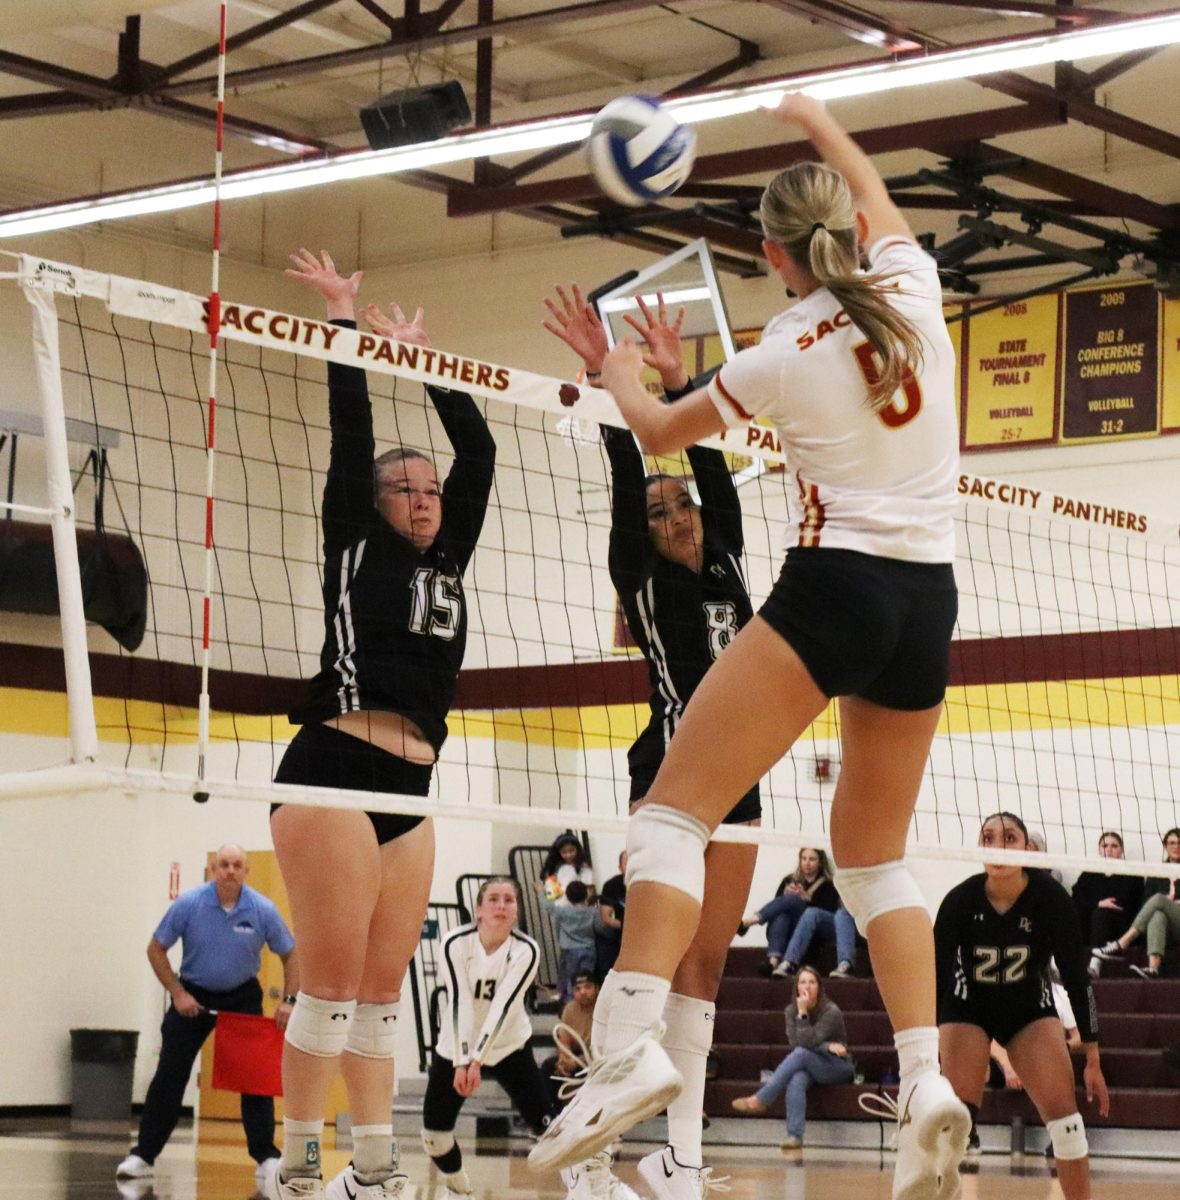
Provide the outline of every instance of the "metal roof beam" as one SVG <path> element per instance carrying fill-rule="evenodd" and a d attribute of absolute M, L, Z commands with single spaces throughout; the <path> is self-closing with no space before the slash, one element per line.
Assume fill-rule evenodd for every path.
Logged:
<path fill-rule="evenodd" d="M 1140 195 L 1132 194 L 1027 158 L 1014 158 L 1008 151 L 981 143 L 967 157 L 969 162 L 1002 176 L 1023 182 L 1082 204 L 1099 215 L 1135 221 L 1157 229 L 1174 232 L 1180 230 L 1180 207 L 1156 203 Z"/>
<path fill-rule="evenodd" d="M 306 0 L 294 8 L 263 21 L 226 39 L 227 54 L 263 37 L 340 2 L 340 0 Z M 165 79 L 172 79 L 208 62 L 215 61 L 219 54 L 219 44 L 216 42 L 209 46 L 174 62 L 163 68 Z"/>
<path fill-rule="evenodd" d="M 58 91 L 11 96 L 0 98 L 0 120 L 93 111 L 96 106 L 95 102 L 78 96 L 70 92 Z"/>
<path fill-rule="evenodd" d="M 231 72 L 226 77 L 227 89 L 278 79 L 287 79 L 404 55 L 407 51 L 432 49 L 440 46 L 465 44 L 485 38 L 500 37 L 511 39 L 516 32 L 546 26 L 564 24 L 662 6 L 657 0 L 588 0 L 582 3 L 457 27 L 449 30 L 436 29 L 423 33 L 406 30 L 402 35 L 374 45 L 341 51 Z M 216 85 L 216 76 L 204 76 L 196 79 L 174 82 L 165 87 L 168 94 L 210 93 Z M 178 73 L 169 68 L 170 75 Z"/>
<path fill-rule="evenodd" d="M 1123 19 L 1127 14 L 1090 7 L 1083 9 L 1067 5 L 1036 2 L 1036 0 L 906 0 L 910 3 L 940 8 L 960 8 L 1013 16 L 1026 16 L 1032 19 L 1050 19 L 1070 25 L 1084 25 L 1102 20 Z"/>
<path fill-rule="evenodd" d="M 1021 105 L 973 115 L 951 117 L 884 127 L 854 134 L 854 138 L 867 153 L 874 154 L 913 148 L 923 148 L 950 155 L 982 138 L 1056 125 L 1062 122 L 1053 109 Z M 537 204 L 584 200 L 600 196 L 600 190 L 591 176 L 580 176 L 516 186 L 466 190 L 448 195 L 448 216 L 467 216 L 498 211 L 530 208 Z M 697 160 L 692 173 L 692 183 L 772 172 L 815 154 L 810 142 L 796 141 L 706 156 Z"/>
<path fill-rule="evenodd" d="M 1154 47 L 1121 55 L 1099 68 L 1091 72 L 1083 72 L 1072 64 L 1079 90 L 1092 95 L 1096 90 L 1133 69 L 1160 53 L 1162 47 Z"/>
<path fill-rule="evenodd" d="M 1180 137 L 1161 128 L 1123 115 L 1070 92 L 1039 83 L 1012 72 L 976 77 L 975 82 L 985 87 L 1028 102 L 1053 103 L 1062 105 L 1066 116 L 1080 123 L 1146 147 L 1172 158 L 1180 159 Z"/>
<path fill-rule="evenodd" d="M 109 81 L 69 69 L 58 65 L 40 61 L 0 49 L 0 72 L 38 83 L 61 88 L 77 96 L 98 102 L 121 101 L 126 95 Z"/>
<path fill-rule="evenodd" d="M 741 40 L 739 54 L 665 92 L 665 97 L 685 94 L 743 68 L 760 58 L 760 48 L 754 43 Z M 567 157 L 580 153 L 581 147 L 576 144 L 552 148 L 538 153 L 510 168 L 502 168 L 487 181 L 498 187 L 503 187 Z"/>
<path fill-rule="evenodd" d="M 896 52 L 910 51 L 930 46 L 925 36 L 851 6 L 827 0 L 763 0 L 768 6 L 835 30 L 857 41 Z"/>

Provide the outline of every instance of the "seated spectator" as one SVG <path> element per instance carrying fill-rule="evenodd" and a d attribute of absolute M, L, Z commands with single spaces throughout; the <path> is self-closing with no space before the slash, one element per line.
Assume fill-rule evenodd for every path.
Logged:
<path fill-rule="evenodd" d="M 827 1084 L 848 1083 L 853 1079 L 854 1067 L 847 1047 L 844 1018 L 836 1004 L 823 995 L 819 974 L 811 966 L 799 969 L 795 982 L 795 996 L 785 1009 L 786 1034 L 791 1050 L 774 1071 L 772 1078 L 754 1095 L 733 1100 L 732 1107 L 740 1113 L 762 1114 L 785 1092 L 787 1137 L 781 1145 L 784 1150 L 802 1147 L 806 1121 L 806 1094 L 812 1083 Z"/>
<path fill-rule="evenodd" d="M 550 913 L 556 930 L 559 950 L 559 990 L 562 1001 L 569 1001 L 573 994 L 573 980 L 580 971 L 595 975 L 595 934 L 602 926 L 597 905 L 591 905 L 589 890 L 581 880 L 575 879 L 567 885 L 563 902 L 555 900 L 546 894 L 542 883 L 538 882 L 536 887 Z"/>
<path fill-rule="evenodd" d="M 1092 947 L 1101 947 L 1120 938 L 1128 929 L 1141 904 L 1145 882 L 1142 877 L 1137 876 L 1084 872 L 1078 878 L 1071 891 L 1086 944 Z M 1098 846 L 1101 857 L 1121 860 L 1125 856 L 1122 836 L 1113 830 L 1101 833 Z M 1099 977 L 1102 959 L 1091 955 L 1089 970 L 1092 977 Z"/>
<path fill-rule="evenodd" d="M 784 958 L 774 972 L 776 976 L 794 975 L 806 957 L 813 942 L 818 936 L 821 941 L 835 941 L 838 966 L 831 972 L 831 978 L 843 978 L 852 975 L 855 966 L 857 931 L 853 917 L 839 900 L 834 912 L 822 907 L 820 901 L 814 901 L 801 915 L 787 945 Z"/>
<path fill-rule="evenodd" d="M 799 852 L 796 870 L 780 881 L 775 898 L 754 913 L 745 916 L 738 929 L 740 936 L 759 923 L 767 925 L 767 957 L 761 968 L 763 975 L 777 974 L 780 978 L 788 973 L 784 966 L 780 971 L 790 938 L 799 920 L 810 905 L 814 904 L 833 913 L 838 905 L 838 896 L 832 882 L 832 873 L 825 850 L 804 847 Z"/>
<path fill-rule="evenodd" d="M 598 896 L 598 907 L 603 929 L 596 935 L 596 970 L 600 983 L 613 967 L 620 949 L 626 902 L 626 890 L 625 875 L 627 856 L 625 849 L 619 856 L 619 873 L 605 882 Z"/>
<path fill-rule="evenodd" d="M 542 866 L 541 877 L 546 886 L 546 893 L 551 900 L 563 901 L 568 884 L 576 879 L 585 884 L 592 897 L 595 890 L 593 872 L 582 844 L 576 836 L 569 832 L 559 835 L 554 841 Z"/>
<path fill-rule="evenodd" d="M 542 1074 L 546 1077 L 554 1104 L 560 1108 L 570 1097 L 560 1095 L 562 1083 L 578 1076 L 585 1068 L 584 1054 L 590 1045 L 594 1011 L 600 986 L 592 973 L 581 971 L 575 975 L 573 982 L 573 997 L 563 1008 L 558 1026 L 553 1030 L 557 1053 L 546 1060 L 541 1067 Z"/>
<path fill-rule="evenodd" d="M 1145 900 L 1127 931 L 1117 939 L 1111 940 L 1094 950 L 1094 957 L 1104 961 L 1116 961 L 1122 958 L 1125 950 L 1141 936 L 1147 935 L 1148 966 L 1131 965 L 1131 970 L 1144 979 L 1159 978 L 1160 968 L 1169 943 L 1180 942 L 1180 892 L 1174 879 L 1154 877 L 1147 879 L 1144 890 Z M 1170 865 L 1180 864 L 1180 828 L 1171 828 L 1163 836 L 1165 855 L 1164 861 Z"/>

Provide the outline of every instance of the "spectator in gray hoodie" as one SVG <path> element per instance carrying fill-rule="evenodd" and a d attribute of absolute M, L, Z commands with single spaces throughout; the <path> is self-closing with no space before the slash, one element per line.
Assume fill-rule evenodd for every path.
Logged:
<path fill-rule="evenodd" d="M 787 1040 L 792 1049 L 774 1071 L 772 1078 L 754 1095 L 736 1099 L 731 1104 L 736 1111 L 752 1114 L 763 1113 L 785 1092 L 787 1137 L 782 1144 L 782 1149 L 797 1149 L 802 1146 L 806 1120 L 806 1094 L 812 1083 L 827 1084 L 848 1083 L 853 1079 L 854 1067 L 847 1047 L 844 1017 L 837 1005 L 823 994 L 819 973 L 810 967 L 802 967 L 796 977 L 795 996 L 785 1009 Z"/>

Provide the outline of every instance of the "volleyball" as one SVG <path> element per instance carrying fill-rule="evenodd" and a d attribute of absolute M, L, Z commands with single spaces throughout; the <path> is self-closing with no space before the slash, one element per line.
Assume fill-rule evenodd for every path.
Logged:
<path fill-rule="evenodd" d="M 688 179 L 695 158 L 696 136 L 693 130 L 683 125 L 652 96 L 630 95 L 613 100 L 603 107 L 594 119 L 586 145 L 587 158 L 595 180 L 607 196 L 623 205 L 637 206 L 669 196 Z"/>

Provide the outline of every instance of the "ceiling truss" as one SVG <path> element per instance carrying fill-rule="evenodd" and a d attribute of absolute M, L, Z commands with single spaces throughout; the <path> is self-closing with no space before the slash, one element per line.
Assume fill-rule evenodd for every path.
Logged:
<path fill-rule="evenodd" d="M 862 131 L 856 138 L 869 154 L 918 148 L 936 157 L 943 166 L 892 182 L 893 197 L 905 208 L 960 210 L 960 234 L 935 250 L 947 285 L 965 292 L 979 289 L 974 276 L 1050 262 L 1104 273 L 1132 255 L 1140 270 L 1166 280 L 1180 272 L 1180 206 L 1165 205 L 993 147 L 988 139 L 1075 121 L 1180 161 L 1180 137 L 1111 109 L 1097 99 L 1099 90 L 1150 58 L 1156 50 L 1124 55 L 1088 74 L 1068 64 L 1059 67 L 1052 86 L 1010 72 L 978 78 L 979 86 L 1018 100 L 1018 104 L 968 115 Z M 724 270 L 746 275 L 760 271 L 760 237 L 752 216 L 758 189 L 727 181 L 773 172 L 811 153 L 804 143 L 777 144 L 701 157 L 677 200 L 691 203 L 624 211 L 604 200 L 585 174 L 532 178 L 573 152 L 568 148 L 543 152 L 510 168 L 488 161 L 476 162 L 470 182 L 423 170 L 398 178 L 446 195 L 448 216 L 461 217 L 510 211 L 562 227 L 569 236 L 592 234 L 617 238 L 659 253 L 678 247 L 687 238 L 706 237 Z M 476 127 L 491 127 L 496 46 L 576 27 L 585 21 L 666 6 L 651 0 L 596 0 L 497 19 L 493 0 L 438 0 L 433 8 L 408 0 L 393 14 L 387 0 L 306 0 L 227 39 L 231 53 L 332 8 L 360 8 L 378 21 L 388 36 L 371 44 L 230 71 L 225 82 L 230 89 L 336 71 L 434 48 L 476 44 L 474 111 Z M 117 41 L 111 75 L 102 78 L 0 49 L 0 71 L 47 89 L 0 99 L 0 121 L 85 111 L 133 108 L 169 120 L 212 127 L 216 114 L 208 102 L 216 77 L 200 72 L 217 58 L 216 44 L 164 65 L 145 61 L 140 51 L 143 18 L 131 16 Z M 832 29 L 853 42 L 887 50 L 897 58 L 945 47 L 944 41 L 839 0 L 763 0 L 788 23 L 802 20 Z M 1119 16 L 1104 10 L 1021 0 L 910 0 L 1053 20 L 1062 25 L 1094 24 Z M 306 133 L 227 114 L 226 132 L 304 158 L 331 156 L 344 148 Z M 758 44 L 728 33 L 729 44 L 715 64 L 668 90 L 669 95 L 698 91 L 754 67 L 765 55 Z M 984 176 L 999 176 L 1050 194 L 1054 199 L 1032 203 L 983 186 Z M 1134 239 L 1095 223 L 1105 217 L 1147 225 L 1149 236 Z M 1041 234 L 1047 224 L 1086 240 L 1083 248 Z M 998 214 L 1016 215 L 1024 228 L 995 222 Z M 1015 247 L 1027 253 L 995 259 L 1001 247 Z"/>

